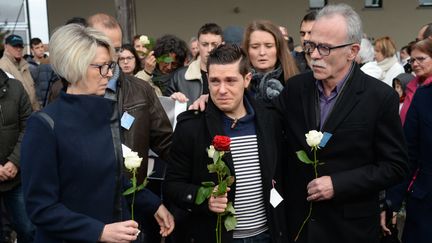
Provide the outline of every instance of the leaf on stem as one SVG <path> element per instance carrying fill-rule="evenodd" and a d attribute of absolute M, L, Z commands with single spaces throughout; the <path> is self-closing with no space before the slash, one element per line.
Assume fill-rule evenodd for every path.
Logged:
<path fill-rule="evenodd" d="M 207 182 L 202 182 L 202 185 L 205 187 L 214 187 L 215 185 L 216 184 L 212 181 L 205 181 Z"/>
<path fill-rule="evenodd" d="M 224 224 L 227 231 L 229 231 L 234 230 L 237 224 L 237 221 L 235 217 L 233 216 L 235 215 L 229 215 L 225 217 Z"/>
<path fill-rule="evenodd" d="M 222 180 L 218 186 L 216 193 L 216 196 L 220 196 L 225 194 L 227 191 L 227 182 L 224 180 L 223 182 Z"/>
<path fill-rule="evenodd" d="M 135 191 L 135 188 L 133 187 L 128 188 L 125 192 L 124 190 L 123 194 L 125 196 L 131 194 Z"/>
<path fill-rule="evenodd" d="M 234 182 L 235 180 L 234 176 L 230 176 L 226 178 L 226 180 L 227 186 L 231 186 Z"/>
<path fill-rule="evenodd" d="M 198 191 L 196 195 L 195 202 L 195 204 L 199 205 L 203 203 L 205 200 L 211 196 L 213 189 L 213 187 L 199 187 Z"/>
<path fill-rule="evenodd" d="M 216 167 L 216 165 L 214 164 L 208 164 L 207 167 L 209 171 L 209 173 L 216 173 L 217 172 Z"/>
<path fill-rule="evenodd" d="M 297 158 L 301 161 L 306 164 L 313 164 L 314 162 L 309 159 L 305 151 L 301 150 L 296 152 L 297 156 Z"/>

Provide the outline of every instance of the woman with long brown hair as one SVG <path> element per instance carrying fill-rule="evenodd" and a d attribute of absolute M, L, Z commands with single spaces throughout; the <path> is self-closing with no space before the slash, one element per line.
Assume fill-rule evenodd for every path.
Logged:
<path fill-rule="evenodd" d="M 261 99 L 265 101 L 269 101 L 279 95 L 285 85 L 286 81 L 291 77 L 297 74 L 298 70 L 294 60 L 289 52 L 286 41 L 284 39 L 278 27 L 268 20 L 256 20 L 249 24 L 246 29 L 244 34 L 243 47 L 247 54 L 253 69 L 252 71 L 253 77 L 249 88 L 257 99 Z"/>

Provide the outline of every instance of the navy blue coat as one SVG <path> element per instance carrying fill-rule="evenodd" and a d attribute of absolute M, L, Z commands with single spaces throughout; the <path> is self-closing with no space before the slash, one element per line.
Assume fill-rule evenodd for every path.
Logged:
<path fill-rule="evenodd" d="M 21 158 L 22 182 L 27 212 L 31 220 L 37 227 L 35 241 L 43 243 L 56 242 L 98 242 L 105 224 L 126 220 L 130 217 L 125 199 L 121 195 L 124 180 L 120 172 L 122 161 L 118 161 L 114 153 L 114 141 L 111 134 L 110 118 L 112 114 L 113 102 L 102 97 L 82 95 L 70 95 L 62 93 L 60 98 L 45 108 L 43 112 L 49 115 L 54 122 L 53 126 L 38 113 L 32 115 L 29 120 L 22 144 Z M 138 197 L 137 204 L 144 204 L 149 211 L 155 212 L 160 204 L 160 200 L 145 189 Z M 114 203 L 121 201 L 121 205 Z"/>
<path fill-rule="evenodd" d="M 422 243 L 431 242 L 431 233 L 430 226 L 432 222 L 432 156 L 431 152 L 432 144 L 432 115 L 431 111 L 432 103 L 432 84 L 418 89 L 409 108 L 404 126 L 404 130 L 408 146 L 409 165 L 413 175 L 417 169 L 420 169 L 407 194 L 407 186 L 412 182 L 412 176 L 404 183 L 388 191 L 387 199 L 391 202 L 391 207 L 395 212 L 399 209 L 403 200 L 406 199 L 406 219 L 402 239 L 404 243 Z"/>

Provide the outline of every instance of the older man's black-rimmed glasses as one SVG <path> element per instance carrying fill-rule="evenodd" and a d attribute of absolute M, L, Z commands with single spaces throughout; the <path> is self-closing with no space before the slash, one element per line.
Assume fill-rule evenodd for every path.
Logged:
<path fill-rule="evenodd" d="M 331 47 L 331 46 L 326 45 L 322 44 L 317 44 L 313 42 L 309 41 L 305 41 L 304 44 L 304 49 L 305 53 L 310 54 L 317 48 L 318 52 L 321 56 L 326 56 L 330 55 L 331 50 L 348 46 L 353 44 L 355 43 L 349 43 Z"/>

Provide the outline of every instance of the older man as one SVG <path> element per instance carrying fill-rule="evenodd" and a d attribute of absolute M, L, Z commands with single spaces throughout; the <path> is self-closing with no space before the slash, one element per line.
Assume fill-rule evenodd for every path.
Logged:
<path fill-rule="evenodd" d="M 5 41 L 5 49 L 4 56 L 0 60 L 0 68 L 14 76 L 15 79 L 19 80 L 23 84 L 24 88 L 28 95 L 30 99 L 32 109 L 35 111 L 39 110 L 40 106 L 36 96 L 35 85 L 30 72 L 29 65 L 25 59 L 24 61 L 23 54 L 24 43 L 21 36 L 15 35 L 14 34 L 7 37 Z"/>
<path fill-rule="evenodd" d="M 380 230 L 379 223 L 379 191 L 399 182 L 407 175 L 407 154 L 400 122 L 398 116 L 398 96 L 395 91 L 381 82 L 363 73 L 354 60 L 359 51 L 362 34 L 362 23 L 357 13 L 347 4 L 328 5 L 319 12 L 311 31 L 310 41 L 305 42 L 305 52 L 310 55 L 312 72 L 300 75 L 288 80 L 287 85 L 275 103 L 284 118 L 288 145 L 286 149 L 290 168 L 288 176 L 290 181 L 286 188 L 290 196 L 288 215 L 288 226 L 289 234 L 293 239 L 298 235 L 298 242 L 312 242 L 329 243 L 336 242 L 365 243 L 378 243 Z M 320 130 L 324 133 L 324 139 L 317 154 L 319 162 L 316 175 L 312 166 L 301 162 L 297 159 L 296 151 L 303 150 L 312 158 L 311 150 L 306 142 L 305 135 L 309 130 Z M 300 229 L 311 207 L 312 211 L 301 233 Z"/>

